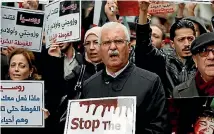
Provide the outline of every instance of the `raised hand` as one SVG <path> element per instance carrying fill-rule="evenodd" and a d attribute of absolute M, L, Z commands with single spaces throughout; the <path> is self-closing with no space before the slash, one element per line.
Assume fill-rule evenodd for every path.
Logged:
<path fill-rule="evenodd" d="M 57 41 L 52 41 L 51 44 L 50 49 L 49 47 L 48 53 L 50 56 L 59 57 L 61 57 L 61 51 L 58 43 L 55 42 Z"/>
<path fill-rule="evenodd" d="M 149 6 L 151 2 L 149 1 L 151 0 L 138 0 L 139 4 L 140 11 L 148 11 Z"/>
<path fill-rule="evenodd" d="M 38 0 L 24 0 L 22 4 L 23 8 L 28 9 L 37 10 L 39 5 L 39 4 Z"/>

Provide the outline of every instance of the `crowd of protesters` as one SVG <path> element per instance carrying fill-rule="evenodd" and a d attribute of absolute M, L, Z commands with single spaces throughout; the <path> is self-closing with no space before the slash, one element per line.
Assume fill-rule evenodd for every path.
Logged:
<path fill-rule="evenodd" d="M 172 129 L 172 125 L 169 120 L 169 116 L 167 108 L 170 103 L 166 102 L 168 98 L 196 97 L 203 96 L 214 96 L 214 32 L 206 27 L 202 20 L 190 11 L 188 15 L 184 16 L 182 11 L 185 7 L 184 3 L 178 5 L 177 14 L 168 31 L 166 25 L 156 24 L 151 23 L 151 16 L 148 16 L 148 8 L 151 3 L 147 0 L 139 0 L 139 16 L 136 16 L 134 22 L 129 22 L 129 30 L 120 22 L 116 10 L 112 12 L 110 7 L 117 7 L 117 3 L 113 2 L 107 1 L 104 10 L 107 18 L 105 23 L 101 26 L 92 27 L 93 21 L 93 5 L 87 9 L 82 10 L 82 41 L 75 42 L 59 43 L 54 40 L 51 41 L 51 45 L 47 50 L 44 41 L 41 53 L 33 52 L 23 48 L 18 48 L 12 44 L 6 48 L 1 48 L 1 80 L 43 80 L 45 85 L 45 107 L 43 110 L 45 114 L 45 128 L 5 128 L 1 130 L 3 134 L 9 134 L 20 133 L 25 134 L 34 132 L 43 133 L 62 134 L 64 130 L 66 113 L 68 101 L 76 98 L 80 99 L 125 96 L 137 96 L 136 130 L 136 134 L 169 134 L 173 132 L 182 134 L 187 133 Z M 25 0 L 22 4 L 22 8 L 35 10 L 39 10 L 39 4 L 37 0 Z M 82 79 L 84 83 L 80 94 L 74 90 L 78 80 L 81 70 L 85 70 Z M 167 31 L 169 32 L 169 36 L 166 35 Z M 210 27 L 212 27 L 211 20 Z"/>

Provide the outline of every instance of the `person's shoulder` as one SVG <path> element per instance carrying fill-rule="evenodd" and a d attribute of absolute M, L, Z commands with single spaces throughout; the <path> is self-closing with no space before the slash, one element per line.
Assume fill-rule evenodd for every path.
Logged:
<path fill-rule="evenodd" d="M 190 88 L 193 83 L 194 85 L 193 81 L 194 83 L 194 79 L 192 78 L 188 80 L 187 81 L 180 84 L 176 86 L 173 90 L 173 97 L 176 98 L 174 97 L 179 97 L 186 96 L 187 95 L 188 97 L 188 93 L 189 91 L 187 90 L 193 90 Z"/>
<path fill-rule="evenodd" d="M 92 82 L 96 82 L 98 78 L 99 80 L 100 77 L 98 76 L 101 76 L 102 72 L 102 70 L 97 73 L 91 76 L 91 77 L 84 81 L 84 86 L 83 84 L 84 87 L 88 85 L 88 84 Z"/>
<path fill-rule="evenodd" d="M 139 77 L 137 78 L 140 78 L 142 80 L 153 83 L 158 80 L 159 82 L 160 79 L 158 75 L 157 74 L 144 69 L 142 69 L 138 67 L 136 67 L 135 75 Z"/>

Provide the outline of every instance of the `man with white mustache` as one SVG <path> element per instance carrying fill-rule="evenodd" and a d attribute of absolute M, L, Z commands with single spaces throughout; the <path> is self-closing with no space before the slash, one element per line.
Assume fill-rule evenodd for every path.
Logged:
<path fill-rule="evenodd" d="M 97 73 L 84 82 L 83 89 L 83 94 L 82 98 L 97 98 L 106 97 L 129 96 L 137 96 L 136 125 L 136 130 L 135 134 L 159 134 L 166 133 L 166 125 L 167 120 L 165 96 L 164 90 L 160 78 L 155 74 L 147 71 L 136 67 L 133 63 L 129 62 L 129 56 L 131 44 L 130 41 L 130 37 L 127 28 L 123 25 L 119 23 L 115 22 L 109 22 L 102 26 L 98 42 L 100 46 L 100 53 L 102 60 L 105 65 L 105 69 Z"/>

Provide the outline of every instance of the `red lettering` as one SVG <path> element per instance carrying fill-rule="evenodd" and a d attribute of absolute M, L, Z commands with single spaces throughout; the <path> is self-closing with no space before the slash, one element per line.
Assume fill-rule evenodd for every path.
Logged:
<path fill-rule="evenodd" d="M 78 127 L 81 129 L 91 129 L 93 133 L 95 130 L 95 129 L 99 127 L 100 125 L 100 121 L 98 120 L 91 120 L 93 121 L 89 120 L 84 121 L 83 118 L 73 118 L 71 122 L 72 123 L 71 128 L 72 129 L 78 129 Z"/>
<path fill-rule="evenodd" d="M 94 130 L 100 126 L 100 121 L 98 120 L 93 120 L 92 125 L 92 132 L 94 132 Z"/>
<path fill-rule="evenodd" d="M 60 33 L 58 34 L 58 38 L 65 38 L 65 39 L 70 36 L 72 36 L 72 31 L 65 33 Z"/>
<path fill-rule="evenodd" d="M 84 121 L 83 118 L 80 118 L 80 129 L 84 129 L 83 125 Z"/>
<path fill-rule="evenodd" d="M 89 120 L 85 121 L 84 126 L 87 130 L 88 129 L 91 127 L 91 122 L 92 121 Z"/>
<path fill-rule="evenodd" d="M 71 125 L 75 125 L 73 126 L 75 127 L 71 126 L 71 129 L 77 129 L 78 127 L 78 123 L 75 121 L 79 121 L 79 118 L 73 118 L 71 122 L 73 124 Z"/>

